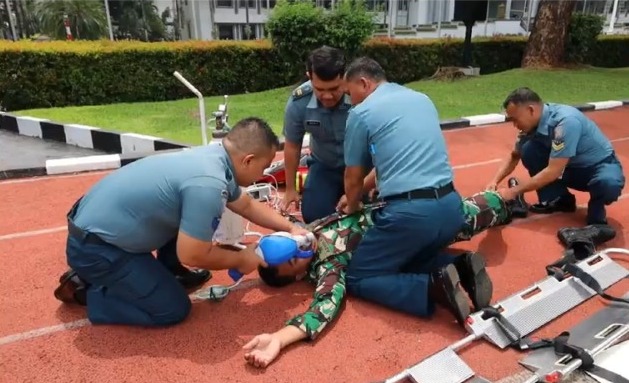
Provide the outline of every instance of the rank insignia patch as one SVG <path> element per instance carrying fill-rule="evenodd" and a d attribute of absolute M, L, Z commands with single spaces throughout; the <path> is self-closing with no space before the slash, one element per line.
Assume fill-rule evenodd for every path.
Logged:
<path fill-rule="evenodd" d="M 554 133 L 552 143 L 552 149 L 555 151 L 559 151 L 563 149 L 565 147 L 564 138 L 562 126 L 557 126 L 554 131 Z"/>

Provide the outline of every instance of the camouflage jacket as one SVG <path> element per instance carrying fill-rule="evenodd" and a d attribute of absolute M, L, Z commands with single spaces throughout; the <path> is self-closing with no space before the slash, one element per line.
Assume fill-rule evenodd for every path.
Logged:
<path fill-rule="evenodd" d="M 361 211 L 342 217 L 336 214 L 323 218 L 308 225 L 308 229 L 314 232 L 317 237 L 317 253 L 309 268 L 307 279 L 316 286 L 313 299 L 307 311 L 290 319 L 286 324 L 295 326 L 305 332 L 309 340 L 314 340 L 337 316 L 346 294 L 345 279 L 345 271 L 357 246 L 365 232 L 373 225 L 372 213 L 385 205 L 381 203 L 365 206 Z M 465 218 L 465 223 L 453 243 L 467 240 L 491 227 L 507 223 L 510 219 L 510 212 L 501 197 L 496 192 L 486 191 L 474 195 L 463 200 L 463 207 Z"/>

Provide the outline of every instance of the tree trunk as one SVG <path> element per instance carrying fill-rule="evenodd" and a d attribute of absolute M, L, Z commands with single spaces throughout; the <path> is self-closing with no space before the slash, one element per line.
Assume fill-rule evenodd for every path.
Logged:
<path fill-rule="evenodd" d="M 534 24 L 527 43 L 523 57 L 522 64 L 523 68 L 535 67 L 540 68 L 557 67 L 563 65 L 565 53 L 565 48 L 571 16 L 576 4 L 576 0 L 541 0 L 539 4 L 537 13 L 534 20 Z"/>

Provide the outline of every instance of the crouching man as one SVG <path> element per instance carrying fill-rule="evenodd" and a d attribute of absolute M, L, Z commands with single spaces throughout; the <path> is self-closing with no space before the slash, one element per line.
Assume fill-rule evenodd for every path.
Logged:
<path fill-rule="evenodd" d="M 315 256 L 308 258 L 294 258 L 290 261 L 276 267 L 260 267 L 258 271 L 262 280 L 268 285 L 275 287 L 283 287 L 304 278 L 316 285 L 312 303 L 307 311 L 291 319 L 276 333 L 258 335 L 244 346 L 246 360 L 256 367 L 266 367 L 278 356 L 281 349 L 295 342 L 305 339 L 312 341 L 337 317 L 346 295 L 345 271 L 352 258 L 352 252 L 358 245 L 363 235 L 373 224 L 371 214 L 382 207 L 383 202 L 364 206 L 362 210 L 346 216 L 335 214 L 312 222 L 307 228 L 317 236 Z M 412 265 L 407 265 L 406 272 L 431 274 L 432 301 L 429 305 L 434 309 L 435 303 L 445 306 L 461 324 L 471 311 L 465 294 L 470 298 L 475 312 L 490 305 L 493 289 L 492 283 L 485 269 L 485 262 L 482 256 L 475 252 L 466 252 L 454 258 L 453 262 L 460 280 L 444 282 L 436 271 L 444 266 L 449 260 L 433 265 L 435 270 L 415 270 Z M 452 243 L 470 240 L 474 236 L 492 227 L 508 224 L 513 218 L 526 216 L 528 207 L 521 194 L 511 201 L 505 201 L 496 191 L 483 191 L 463 200 L 465 223 Z M 511 188 L 518 185 L 514 178 L 508 181 Z"/>

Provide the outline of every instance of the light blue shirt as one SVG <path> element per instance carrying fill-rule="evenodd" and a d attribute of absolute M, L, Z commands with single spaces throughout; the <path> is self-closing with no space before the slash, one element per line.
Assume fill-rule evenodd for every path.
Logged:
<path fill-rule="evenodd" d="M 320 105 L 315 95 L 310 81 L 304 83 L 293 92 L 286 105 L 284 119 L 283 134 L 286 140 L 301 145 L 305 132 L 310 133 L 310 147 L 313 158 L 330 168 L 340 168 L 344 167 L 343 152 L 343 143 L 345 135 L 345 129 L 348 112 L 351 106 L 350 99 L 346 95 L 335 109 L 327 109 Z"/>
<path fill-rule="evenodd" d="M 174 153 L 152 155 L 131 163 L 109 174 L 88 191 L 81 202 L 74 220 L 76 225 L 101 237 L 104 241 L 133 253 L 146 253 L 157 249 L 176 237 L 180 229 L 189 236 L 204 241 L 211 241 L 227 203 L 240 198 L 241 190 L 235 182 L 233 165 L 221 143 L 212 144 Z"/>
<path fill-rule="evenodd" d="M 549 158 L 569 158 L 568 167 L 581 168 L 595 165 L 606 159 L 614 152 L 612 144 L 593 121 L 586 117 L 584 113 L 571 106 L 551 103 L 545 103 L 541 118 L 537 128 L 532 134 L 520 136 L 516 143 L 516 150 L 520 151 L 523 144 L 529 140 L 536 140 L 540 141 L 549 148 Z"/>
<path fill-rule="evenodd" d="M 395 83 L 383 83 L 361 103 L 350 110 L 347 123 L 345 141 L 345 166 L 362 166 L 370 169 L 375 166 L 380 197 L 385 197 L 417 189 L 441 187 L 453 180 L 453 171 L 450 164 L 445 139 L 441 130 L 438 112 L 433 103 L 426 95 Z"/>

